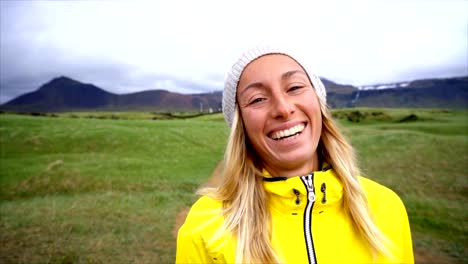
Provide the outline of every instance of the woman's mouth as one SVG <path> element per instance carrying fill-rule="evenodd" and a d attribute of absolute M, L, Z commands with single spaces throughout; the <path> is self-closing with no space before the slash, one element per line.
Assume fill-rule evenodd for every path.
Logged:
<path fill-rule="evenodd" d="M 277 131 L 274 132 L 269 135 L 270 138 L 277 141 L 282 140 L 293 138 L 294 136 L 298 135 L 304 130 L 305 126 L 306 125 L 302 123 L 288 129 Z"/>

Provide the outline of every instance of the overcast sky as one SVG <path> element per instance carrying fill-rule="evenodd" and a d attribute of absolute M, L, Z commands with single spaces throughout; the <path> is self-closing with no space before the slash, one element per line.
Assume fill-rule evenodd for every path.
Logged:
<path fill-rule="evenodd" d="M 21 94 L 35 90 L 55 77 L 66 76 L 85 83 L 92 83 L 112 93 L 126 93 L 154 89 L 164 89 L 185 93 L 209 92 L 222 89 L 225 76 L 235 59 L 247 48 L 258 43 L 275 42 L 296 46 L 312 61 L 317 74 L 332 81 L 356 86 L 430 78 L 468 76 L 468 0 L 426 0 L 310 1 L 147 1 L 87 0 L 77 1 L 1 0 L 0 8 L 0 104 Z"/>

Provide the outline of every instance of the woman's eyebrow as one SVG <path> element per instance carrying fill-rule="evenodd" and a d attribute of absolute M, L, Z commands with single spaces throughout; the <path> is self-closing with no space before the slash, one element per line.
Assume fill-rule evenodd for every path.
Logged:
<path fill-rule="evenodd" d="M 253 83 L 252 83 L 248 85 L 244 88 L 242 90 L 240 93 L 240 95 L 241 95 L 248 90 L 252 88 L 260 88 L 264 86 L 261 82 L 255 82 Z"/>
<path fill-rule="evenodd" d="M 300 70 L 291 70 L 293 71 L 288 71 L 282 74 L 281 79 L 284 80 L 289 78 L 296 74 L 301 74 L 307 77 L 307 74 L 304 72 Z"/>

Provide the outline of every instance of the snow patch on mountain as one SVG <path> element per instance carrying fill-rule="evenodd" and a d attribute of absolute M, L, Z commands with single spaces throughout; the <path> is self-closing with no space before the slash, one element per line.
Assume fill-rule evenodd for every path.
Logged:
<path fill-rule="evenodd" d="M 358 86 L 357 88 L 360 90 L 376 90 L 389 89 L 402 88 L 406 87 L 411 83 L 409 82 L 401 82 L 397 83 L 381 84 L 370 85 Z"/>

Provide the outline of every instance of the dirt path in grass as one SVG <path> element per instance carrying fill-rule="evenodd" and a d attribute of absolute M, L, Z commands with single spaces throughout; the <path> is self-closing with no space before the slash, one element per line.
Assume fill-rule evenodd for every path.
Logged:
<path fill-rule="evenodd" d="M 202 186 L 214 186 L 220 183 L 221 180 L 220 175 L 221 175 L 222 161 L 219 161 L 215 168 L 214 169 L 211 175 L 206 182 L 201 185 Z M 178 231 L 182 224 L 183 224 L 190 209 L 190 207 L 185 207 L 177 213 L 176 217 L 175 224 L 173 231 L 173 234 L 176 239 L 178 232 Z"/>

